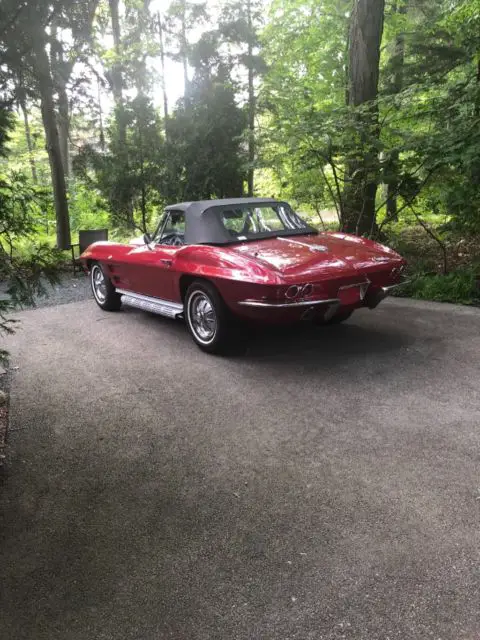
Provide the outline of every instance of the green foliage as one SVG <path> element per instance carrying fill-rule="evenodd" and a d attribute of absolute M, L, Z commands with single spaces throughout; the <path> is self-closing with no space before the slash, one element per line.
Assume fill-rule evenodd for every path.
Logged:
<path fill-rule="evenodd" d="M 169 56 L 175 61 L 184 63 L 188 60 L 194 48 L 190 40 L 189 35 L 191 31 L 207 21 L 207 2 L 191 2 L 187 0 L 171 0 L 166 16 L 167 30 L 167 38 L 170 49 Z M 184 88 L 188 91 L 188 86 Z"/>
<path fill-rule="evenodd" d="M 470 231 L 479 230 L 480 200 L 480 133 L 479 34 L 480 12 L 477 0 L 455 2 L 422 0 L 418 3 L 403 0 L 387 5 L 382 53 L 378 107 L 380 115 L 380 138 L 373 137 L 358 109 L 353 112 L 345 107 L 347 37 L 350 2 L 289 0 L 272 3 L 270 18 L 262 36 L 269 69 L 263 85 L 262 158 L 265 165 L 273 167 L 286 194 L 316 208 L 345 207 L 346 167 L 359 161 L 359 149 L 372 145 L 380 156 L 380 165 L 369 178 L 390 187 L 390 197 L 397 201 L 397 208 L 401 213 L 427 191 L 433 212 L 452 217 L 454 226 Z M 377 192 L 377 212 L 382 212 L 387 201 L 386 190 Z"/>
<path fill-rule="evenodd" d="M 70 207 L 72 231 L 76 232 L 80 230 L 96 229 L 101 228 L 108 228 L 110 224 L 110 215 L 108 209 L 108 203 L 102 196 L 98 189 L 92 188 L 80 180 L 72 180 L 70 184 Z"/>
<path fill-rule="evenodd" d="M 0 100 L 0 157 L 5 156 L 7 143 L 9 142 L 12 130 L 14 126 L 14 117 L 8 103 L 2 103 Z"/>
<path fill-rule="evenodd" d="M 236 105 L 233 87 L 223 77 L 207 74 L 203 71 L 195 76 L 188 103 L 180 103 L 168 120 L 168 142 L 164 136 L 164 126 L 148 100 L 141 95 L 128 103 L 112 122 L 109 132 L 110 143 L 108 153 L 101 153 L 87 146 L 75 161 L 75 168 L 82 181 L 94 191 L 96 185 L 107 203 L 113 225 L 125 228 L 129 226 L 129 216 L 137 228 L 147 230 L 152 217 L 156 217 L 159 206 L 167 202 L 237 195 L 242 193 L 243 174 L 242 135 L 245 124 L 245 113 Z M 123 118 L 126 126 L 126 142 L 119 136 L 119 118 Z M 95 198 L 96 204 L 101 206 L 101 199 Z"/>
<path fill-rule="evenodd" d="M 446 275 L 436 274 L 424 274 L 414 275 L 410 283 L 401 288 L 397 294 L 398 295 L 411 297 L 419 299 L 470 305 L 480 305 L 480 272 L 473 268 L 456 270 Z"/>
<path fill-rule="evenodd" d="M 26 176 L 22 174 L 2 175 L 0 177 L 0 281 L 6 283 L 6 292 L 10 298 L 0 299 L 0 333 L 9 333 L 13 331 L 14 321 L 8 314 L 14 307 L 34 303 L 34 296 L 47 294 L 46 284 L 56 282 L 58 278 L 58 266 L 61 254 L 46 244 L 39 243 L 37 238 L 38 218 L 45 195 L 41 190 L 29 185 Z M 4 359 L 7 355 L 5 351 L 0 351 L 0 358 Z"/>
<path fill-rule="evenodd" d="M 146 230 L 152 211 L 162 200 L 162 191 L 165 185 L 165 144 L 163 139 L 161 122 L 149 99 L 140 95 L 125 105 L 112 121 L 109 131 L 110 144 L 108 154 L 86 145 L 74 160 L 74 168 L 86 186 L 95 189 L 97 186 L 108 206 L 111 223 L 121 228 L 136 227 Z M 97 195 L 92 203 L 99 212 L 104 212 L 102 201 Z M 123 131 L 127 133 L 124 141 Z"/>
<path fill-rule="evenodd" d="M 178 106 L 169 122 L 169 139 L 168 156 L 171 160 L 172 172 L 168 177 L 168 194 L 172 200 L 183 200 L 217 198 L 242 195 L 245 161 L 242 151 L 242 136 L 245 125 L 245 114 L 235 103 L 235 96 L 232 85 L 227 83 L 222 77 L 196 75 L 189 102 Z"/>
<path fill-rule="evenodd" d="M 30 154 L 27 144 L 24 124 L 20 115 L 15 113 L 12 122 L 13 127 L 9 135 L 8 143 L 6 149 L 6 157 L 0 161 L 0 167 L 8 167 L 8 170 L 13 170 L 19 172 L 31 173 L 29 166 L 32 157 L 35 163 L 37 178 L 38 183 L 45 186 L 50 185 L 50 170 L 43 126 L 39 109 L 32 106 L 29 111 L 29 119 L 30 135 L 32 147 L 32 154 Z"/>
<path fill-rule="evenodd" d="M 289 2 L 276 2 L 272 4 L 270 20 L 262 35 L 268 68 L 261 96 L 262 107 L 265 113 L 260 139 L 263 149 L 263 162 L 274 167 L 287 194 L 316 209 L 335 207 L 342 215 L 345 209 L 344 196 L 347 168 L 360 161 L 362 148 L 378 147 L 377 133 L 370 127 L 361 126 L 370 119 L 370 104 L 354 109 L 346 107 L 346 68 L 350 2 L 293 0 Z"/>

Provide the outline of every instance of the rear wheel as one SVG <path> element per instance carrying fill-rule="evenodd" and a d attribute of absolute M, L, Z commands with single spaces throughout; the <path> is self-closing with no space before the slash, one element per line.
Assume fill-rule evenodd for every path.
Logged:
<path fill-rule="evenodd" d="M 90 275 L 90 280 L 93 294 L 96 302 L 103 310 L 112 311 L 120 310 L 121 305 L 121 296 L 116 291 L 110 279 L 105 273 L 102 267 L 99 263 L 95 263 L 91 266 Z"/>
<path fill-rule="evenodd" d="M 213 285 L 205 281 L 195 281 L 189 287 L 185 296 L 184 311 L 187 326 L 194 341 L 201 349 L 209 353 L 225 355 L 243 351 L 245 344 L 243 332 L 237 321 L 231 314 L 217 290 Z"/>

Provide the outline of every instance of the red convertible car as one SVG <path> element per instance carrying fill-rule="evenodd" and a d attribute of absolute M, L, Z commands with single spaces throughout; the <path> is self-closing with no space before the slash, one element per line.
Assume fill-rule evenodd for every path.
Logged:
<path fill-rule="evenodd" d="M 375 308 L 393 288 L 401 284 L 406 263 L 403 258 L 390 249 L 367 239 L 336 232 L 319 232 L 300 218 L 286 202 L 261 198 L 242 198 L 181 203 L 167 207 L 153 236 L 146 234 L 141 241 L 128 244 L 109 242 L 95 242 L 82 254 L 81 260 L 90 275 L 93 294 L 98 305 L 104 310 L 113 311 L 127 305 L 173 318 L 184 318 L 192 338 L 200 348 L 211 353 L 225 352 L 240 341 L 241 328 L 250 322 L 275 323 L 290 323 L 308 319 L 320 324 L 340 323 L 350 317 L 354 310 L 364 307 Z"/>

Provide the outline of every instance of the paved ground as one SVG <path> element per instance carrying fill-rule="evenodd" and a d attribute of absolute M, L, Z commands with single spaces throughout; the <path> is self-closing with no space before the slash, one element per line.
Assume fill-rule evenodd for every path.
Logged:
<path fill-rule="evenodd" d="M 182 324 L 134 311 L 105 315 L 90 301 L 22 313 L 22 330 L 8 341 L 16 371 L 12 387 L 9 469 L 0 489 L 1 540 L 0 581 L 1 637 L 10 640 L 213 640 L 339 640 L 479 640 L 480 631 L 480 310 L 398 300 L 390 300 L 374 312 L 360 312 L 342 327 L 306 330 L 296 337 L 278 331 L 257 338 L 246 358 L 228 360 L 206 356 L 193 346 Z"/>
<path fill-rule="evenodd" d="M 60 281 L 56 284 L 52 285 L 44 279 L 43 284 L 45 291 L 45 295 L 40 295 L 34 296 L 35 307 L 39 308 L 43 307 L 82 301 L 91 298 L 91 291 L 89 279 L 84 273 L 77 271 L 76 275 L 70 271 L 65 271 L 60 274 Z M 7 294 L 8 282 L 0 282 L 0 299 L 8 299 L 9 295 Z"/>

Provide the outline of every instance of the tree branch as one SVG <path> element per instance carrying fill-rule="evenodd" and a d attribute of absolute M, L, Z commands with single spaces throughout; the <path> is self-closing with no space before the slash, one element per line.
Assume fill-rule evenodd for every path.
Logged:
<path fill-rule="evenodd" d="M 406 208 L 410 206 L 418 196 L 430 178 L 433 174 L 438 169 L 440 165 L 436 165 L 431 169 L 430 169 L 425 178 L 416 189 L 416 192 L 411 198 L 405 199 L 404 203 L 397 211 L 397 215 Z M 380 233 L 385 225 L 391 222 L 391 218 L 386 217 L 379 226 L 378 231 Z"/>
<path fill-rule="evenodd" d="M 447 250 L 445 245 L 441 239 L 435 234 L 427 224 L 427 223 L 422 220 L 420 216 L 416 211 L 410 203 L 408 206 L 414 215 L 418 222 L 426 232 L 434 241 L 438 243 L 441 249 L 443 257 L 443 275 L 447 275 L 448 271 L 448 265 Z"/>
<path fill-rule="evenodd" d="M 7 23 L 8 24 L 4 25 L 0 33 L 3 35 L 4 34 L 14 25 L 21 13 L 25 8 L 26 7 L 26 3 L 24 3 L 19 6 L 14 14 Z"/>

